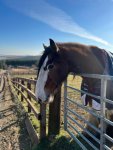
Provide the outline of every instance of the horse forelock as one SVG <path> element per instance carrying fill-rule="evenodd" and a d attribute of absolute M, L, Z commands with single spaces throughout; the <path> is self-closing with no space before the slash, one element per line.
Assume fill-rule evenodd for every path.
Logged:
<path fill-rule="evenodd" d="M 38 75 L 39 73 L 39 72 L 44 62 L 47 57 L 51 52 L 50 48 L 46 48 L 43 52 L 43 53 L 39 61 L 38 68 Z"/>

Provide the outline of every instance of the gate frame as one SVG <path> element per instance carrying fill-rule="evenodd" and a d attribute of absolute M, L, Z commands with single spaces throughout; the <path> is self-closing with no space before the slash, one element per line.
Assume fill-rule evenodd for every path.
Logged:
<path fill-rule="evenodd" d="M 92 74 L 78 74 L 77 76 L 92 78 L 99 79 L 101 80 L 101 91 L 100 96 L 97 96 L 81 90 L 79 90 L 70 86 L 68 86 L 67 82 L 67 78 L 66 81 L 64 83 L 64 128 L 70 135 L 80 146 L 83 150 L 87 149 L 76 137 L 72 132 L 68 130 L 67 123 L 67 116 L 68 110 L 66 109 L 69 109 L 67 104 L 68 100 L 67 93 L 67 88 L 70 88 L 78 92 L 87 94 L 95 98 L 101 99 L 100 100 L 101 109 L 100 112 L 100 122 L 101 126 L 100 131 L 100 150 L 108 149 L 110 150 L 110 148 L 106 145 L 105 144 L 105 137 L 110 141 L 112 141 L 113 143 L 113 139 L 108 136 L 105 131 L 106 131 L 105 128 L 106 130 L 105 122 L 106 122 L 113 126 L 113 122 L 105 118 L 105 106 L 106 102 L 113 104 L 113 101 L 107 99 L 106 97 L 107 81 L 109 80 L 113 80 L 113 76 L 106 75 Z M 88 145 L 90 141 L 88 139 Z M 71 75 L 75 75 L 73 74 L 71 73 Z M 97 114 L 94 115 L 97 116 Z M 83 107 L 85 107 L 84 105 Z"/>

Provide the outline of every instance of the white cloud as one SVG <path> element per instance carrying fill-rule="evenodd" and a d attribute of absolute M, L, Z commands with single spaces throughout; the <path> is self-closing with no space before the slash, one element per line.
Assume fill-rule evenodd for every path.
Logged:
<path fill-rule="evenodd" d="M 84 38 L 92 40 L 108 46 L 112 46 L 108 42 L 98 37 L 93 35 L 86 30 L 75 22 L 72 18 L 72 17 L 67 14 L 62 10 L 51 5 L 45 1 L 43 0 L 9 0 L 4 0 L 8 6 L 9 6 L 14 9 L 15 9 L 20 12 L 24 14 L 37 20 L 39 20 L 62 32 L 68 33 Z"/>

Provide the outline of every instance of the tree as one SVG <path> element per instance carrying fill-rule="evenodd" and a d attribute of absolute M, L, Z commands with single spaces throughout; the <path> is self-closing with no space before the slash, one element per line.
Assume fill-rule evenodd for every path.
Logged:
<path fill-rule="evenodd" d="M 5 64 L 5 60 L 1 60 L 0 63 L 0 69 L 6 69 L 7 67 L 6 62 Z"/>

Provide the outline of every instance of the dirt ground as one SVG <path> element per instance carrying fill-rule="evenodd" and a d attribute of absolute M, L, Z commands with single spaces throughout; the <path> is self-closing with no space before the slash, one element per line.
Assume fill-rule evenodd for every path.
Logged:
<path fill-rule="evenodd" d="M 8 83 L 6 79 L 4 91 L 1 93 L 0 94 L 0 150 L 31 150 L 31 142 L 26 129 L 24 122 L 25 118 L 25 114 L 24 113 L 20 113 L 19 108 L 20 110 L 20 106 L 17 103 L 15 99 L 11 93 L 9 84 Z"/>

